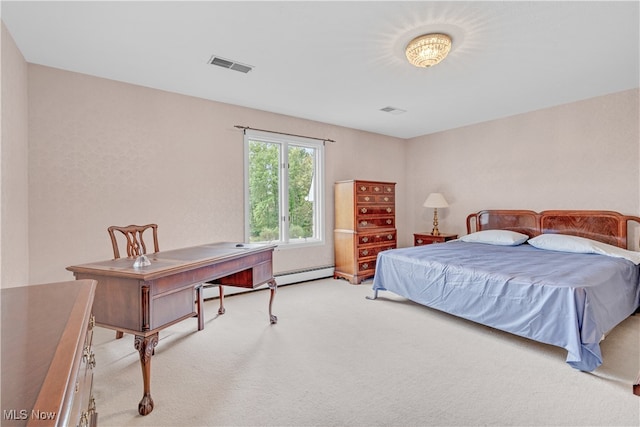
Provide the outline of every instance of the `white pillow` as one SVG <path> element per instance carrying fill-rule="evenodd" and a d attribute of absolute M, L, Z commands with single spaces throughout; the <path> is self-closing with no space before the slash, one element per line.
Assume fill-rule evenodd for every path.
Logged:
<path fill-rule="evenodd" d="M 459 239 L 465 242 L 482 243 L 495 245 L 514 246 L 524 243 L 529 237 L 528 235 L 508 230 L 483 230 L 485 231 L 480 231 L 469 234 L 462 237 Z"/>
<path fill-rule="evenodd" d="M 611 245 L 586 238 L 575 236 L 559 234 L 543 234 L 528 240 L 529 244 L 540 249 L 577 253 L 591 253 L 626 259 L 632 262 L 636 265 L 640 265 L 640 252 L 631 251 Z"/>

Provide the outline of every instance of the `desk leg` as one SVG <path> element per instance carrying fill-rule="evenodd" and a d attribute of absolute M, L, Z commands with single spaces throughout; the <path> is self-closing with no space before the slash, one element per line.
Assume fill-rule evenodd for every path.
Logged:
<path fill-rule="evenodd" d="M 277 287 L 277 284 L 274 278 L 267 283 L 270 289 L 269 314 L 271 324 L 276 324 L 278 320 L 276 316 L 272 314 L 272 309 L 273 299 L 274 299 Z"/>
<path fill-rule="evenodd" d="M 138 409 L 139 415 L 146 415 L 152 412 L 154 405 L 153 399 L 151 398 L 150 389 L 151 357 L 158 342 L 158 333 L 146 337 L 135 335 L 134 344 L 139 353 L 142 370 L 144 389 L 143 397 L 139 403 Z"/>
<path fill-rule="evenodd" d="M 198 284 L 195 289 L 196 294 L 197 316 L 198 328 L 197 326 L 198 331 L 204 330 L 204 319 L 203 296 L 203 284 Z"/>
<path fill-rule="evenodd" d="M 226 310 L 224 306 L 224 288 L 222 285 L 218 285 L 219 289 L 219 298 L 220 306 L 219 304 L 218 314 L 221 315 L 225 314 Z"/>

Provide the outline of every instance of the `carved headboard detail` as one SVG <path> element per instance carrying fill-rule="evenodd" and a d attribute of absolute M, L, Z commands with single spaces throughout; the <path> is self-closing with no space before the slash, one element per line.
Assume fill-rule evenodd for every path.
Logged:
<path fill-rule="evenodd" d="M 549 210 L 538 213 L 528 210 L 484 210 L 467 216 L 467 232 L 495 229 L 502 229 L 516 231 L 534 237 L 543 233 L 555 233 L 579 236 L 602 242 L 623 248 L 632 247 L 627 240 L 628 221 L 634 221 L 640 224 L 640 217 L 624 215 L 613 211 L 587 210 Z"/>

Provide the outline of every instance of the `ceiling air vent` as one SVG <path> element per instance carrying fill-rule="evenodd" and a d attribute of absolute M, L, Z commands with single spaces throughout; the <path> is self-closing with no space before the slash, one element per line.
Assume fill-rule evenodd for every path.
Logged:
<path fill-rule="evenodd" d="M 379 110 L 381 111 L 396 115 L 401 114 L 406 112 L 406 110 L 404 110 L 397 108 L 389 106 L 381 109 Z"/>
<path fill-rule="evenodd" d="M 253 67 L 249 65 L 243 64 L 213 55 L 208 62 L 210 64 L 237 71 L 247 73 L 253 69 Z"/>

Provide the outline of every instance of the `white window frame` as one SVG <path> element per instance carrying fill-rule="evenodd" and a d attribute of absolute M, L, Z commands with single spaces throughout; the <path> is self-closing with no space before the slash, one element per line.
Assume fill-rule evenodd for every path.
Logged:
<path fill-rule="evenodd" d="M 320 245 L 325 243 L 325 196 L 324 173 L 324 141 L 302 137 L 247 129 L 244 133 L 244 196 L 245 242 L 249 242 L 250 236 L 249 173 L 249 141 L 281 144 L 280 157 L 280 177 L 279 200 L 280 236 L 279 240 L 270 242 L 276 244 L 281 248 Z M 316 150 L 316 167 L 314 177 L 314 217 L 315 237 L 294 240 L 289 238 L 288 192 L 288 148 L 290 144 L 300 146 L 307 146 Z"/>

